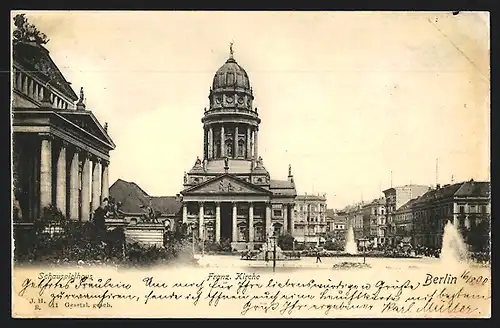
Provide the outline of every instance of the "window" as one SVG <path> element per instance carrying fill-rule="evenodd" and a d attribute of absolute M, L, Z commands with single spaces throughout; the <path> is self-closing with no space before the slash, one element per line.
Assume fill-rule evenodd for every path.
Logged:
<path fill-rule="evenodd" d="M 204 212 L 204 214 L 209 215 L 214 215 L 215 212 L 214 207 L 213 205 L 205 205 Z"/>
<path fill-rule="evenodd" d="M 237 209 L 237 215 L 240 216 L 244 216 L 248 214 L 249 213 L 249 209 L 247 204 L 238 204 Z"/>
<path fill-rule="evenodd" d="M 460 214 L 461 214 L 465 213 L 465 205 L 464 207 L 463 205 L 459 207 L 459 210 Z"/>
<path fill-rule="evenodd" d="M 238 142 L 238 156 L 240 157 L 244 157 L 245 155 L 245 144 L 244 140 L 240 139 Z"/>
<path fill-rule="evenodd" d="M 481 213 L 487 213 L 487 206 L 486 205 L 482 205 L 481 208 Z"/>
<path fill-rule="evenodd" d="M 281 217 L 282 215 L 282 210 L 273 210 L 273 216 L 276 217 Z"/>
<path fill-rule="evenodd" d="M 255 205 L 254 206 L 254 218 L 255 216 L 260 217 L 264 217 L 265 215 L 265 208 L 263 206 Z"/>

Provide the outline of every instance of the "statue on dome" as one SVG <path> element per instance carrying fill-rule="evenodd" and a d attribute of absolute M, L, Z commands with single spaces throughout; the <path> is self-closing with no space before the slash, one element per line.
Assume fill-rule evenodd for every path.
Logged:
<path fill-rule="evenodd" d="M 187 174 L 185 170 L 184 175 L 184 184 L 186 184 L 188 180 L 187 178 Z"/>
<path fill-rule="evenodd" d="M 262 165 L 263 167 L 263 160 L 261 156 L 259 156 L 257 160 L 257 166 L 261 167 Z"/>
<path fill-rule="evenodd" d="M 201 166 L 201 161 L 198 156 L 195 162 L 195 166 Z"/>
<path fill-rule="evenodd" d="M 291 164 L 289 164 L 288 175 L 291 176 L 292 176 Z"/>
<path fill-rule="evenodd" d="M 227 156 L 226 158 L 225 156 L 224 161 L 225 168 L 228 168 L 229 166 L 229 160 Z"/>
<path fill-rule="evenodd" d="M 233 58 L 234 53 L 233 48 L 233 46 L 234 42 L 230 42 L 230 58 Z"/>
<path fill-rule="evenodd" d="M 76 105 L 77 105 L 77 109 L 85 109 L 86 105 L 85 104 L 85 99 L 84 94 L 83 87 L 81 87 L 80 92 L 79 100 L 78 101 Z"/>

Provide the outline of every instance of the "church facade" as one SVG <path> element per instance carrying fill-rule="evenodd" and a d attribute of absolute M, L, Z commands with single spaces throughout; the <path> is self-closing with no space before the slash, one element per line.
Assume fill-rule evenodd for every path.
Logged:
<path fill-rule="evenodd" d="M 231 242 L 232 249 L 252 249 L 267 241 L 269 237 L 292 232 L 294 228 L 294 201 L 296 194 L 294 179 L 289 165 L 287 180 L 273 180 L 266 169 L 259 153 L 259 125 L 261 121 L 257 108 L 253 107 L 254 96 L 247 72 L 235 61 L 232 51 L 228 59 L 216 72 L 209 93 L 209 108 L 205 110 L 202 118 L 204 139 L 202 159 L 197 158 L 194 165 L 184 176 L 184 188 L 181 192 L 182 198 L 182 222 L 201 240 L 210 240 L 218 243 L 224 241 Z"/>

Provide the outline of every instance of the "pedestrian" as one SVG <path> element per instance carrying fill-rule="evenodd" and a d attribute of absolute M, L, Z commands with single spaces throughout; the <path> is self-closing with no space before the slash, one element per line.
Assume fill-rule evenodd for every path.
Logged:
<path fill-rule="evenodd" d="M 320 251 L 318 249 L 316 252 L 316 263 L 320 262 L 321 263 L 322 263 L 320 255 Z"/>

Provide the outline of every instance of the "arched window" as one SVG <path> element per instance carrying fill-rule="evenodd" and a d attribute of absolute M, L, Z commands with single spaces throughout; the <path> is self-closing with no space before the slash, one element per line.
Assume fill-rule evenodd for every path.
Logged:
<path fill-rule="evenodd" d="M 280 223 L 275 223 L 273 226 L 273 232 L 274 236 L 279 236 L 281 234 L 282 226 Z"/>
<path fill-rule="evenodd" d="M 254 225 L 254 240 L 257 241 L 265 241 L 265 235 L 264 228 L 263 224 L 259 222 Z"/>
<path fill-rule="evenodd" d="M 245 222 L 241 222 L 243 223 L 238 224 L 238 241 L 241 241 L 246 242 L 247 240 L 247 234 L 248 228 L 246 223 Z"/>
<path fill-rule="evenodd" d="M 241 138 L 238 142 L 238 156 L 240 157 L 244 157 L 245 155 L 245 141 L 242 139 Z"/>
<path fill-rule="evenodd" d="M 232 139 L 227 139 L 226 142 L 226 151 L 227 157 L 232 157 L 233 155 L 233 144 Z"/>
<path fill-rule="evenodd" d="M 214 144 L 214 157 L 221 157 L 221 152 L 220 141 L 216 141 Z"/>

